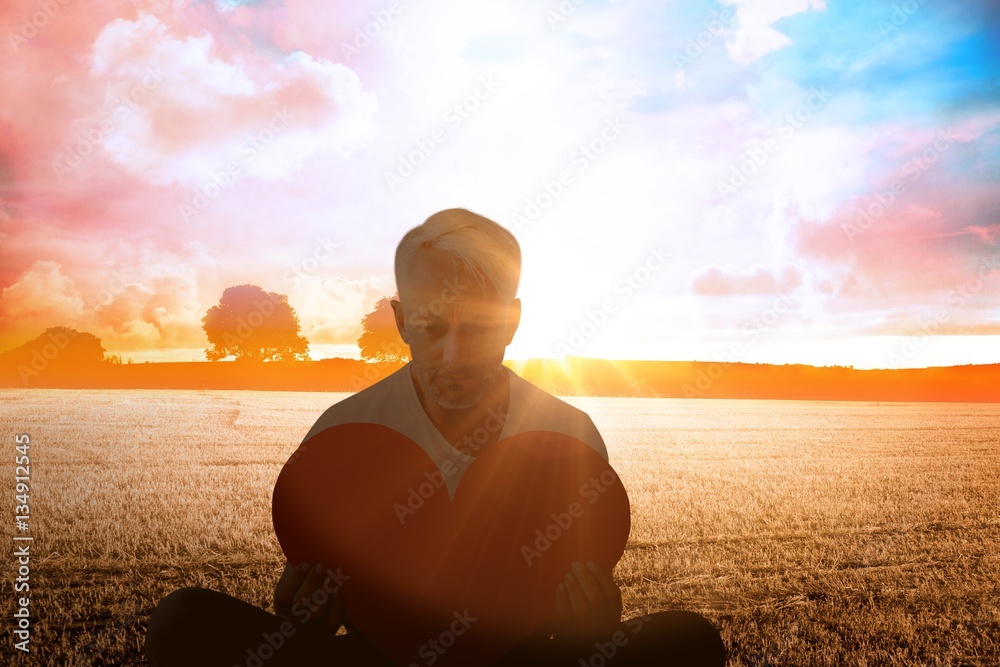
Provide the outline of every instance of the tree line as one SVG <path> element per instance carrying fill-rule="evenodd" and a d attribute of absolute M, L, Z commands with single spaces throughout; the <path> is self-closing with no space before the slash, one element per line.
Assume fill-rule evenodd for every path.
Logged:
<path fill-rule="evenodd" d="M 208 361 L 219 361 L 230 357 L 239 362 L 284 362 L 309 360 L 309 342 L 302 334 L 298 316 L 284 294 L 266 291 L 258 285 L 244 284 L 225 289 L 218 303 L 207 310 L 201 322 L 210 346 L 204 351 Z M 97 336 L 66 327 L 50 327 L 33 340 L 0 354 L 0 366 L 26 368 L 28 372 L 39 372 L 49 366 L 74 367 L 124 363 L 120 354 L 108 354 Z M 362 332 L 357 341 L 362 359 L 373 362 L 405 362 L 409 360 L 408 351 L 398 334 L 389 301 L 399 297 L 395 295 L 380 299 L 362 321 Z"/>

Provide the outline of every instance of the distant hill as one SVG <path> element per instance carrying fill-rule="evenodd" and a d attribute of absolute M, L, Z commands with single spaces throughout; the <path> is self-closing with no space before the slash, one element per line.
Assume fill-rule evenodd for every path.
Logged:
<path fill-rule="evenodd" d="M 506 365 L 529 381 L 556 395 L 569 395 L 822 400 L 1000 402 L 1000 364 L 892 370 L 862 370 L 849 368 L 685 361 L 617 361 L 571 357 L 564 360 L 535 359 L 506 361 Z M 350 359 L 256 363 L 237 361 L 118 364 L 109 362 L 59 365 L 52 361 L 37 371 L 23 364 L 32 360 L 23 350 L 16 355 L 0 355 L 0 387 L 208 389 L 353 392 L 364 388 L 402 367 L 399 363 L 372 364 Z M 36 366 L 43 366 L 35 356 Z"/>
<path fill-rule="evenodd" d="M 558 362 L 535 360 L 527 362 L 521 375 L 540 385 L 542 380 L 551 393 L 567 395 L 642 396 L 688 398 L 729 398 L 886 401 L 931 401 L 1000 402 L 1000 364 L 890 370 L 863 370 L 844 367 L 825 367 L 689 361 L 618 361 L 574 358 L 561 369 Z"/>

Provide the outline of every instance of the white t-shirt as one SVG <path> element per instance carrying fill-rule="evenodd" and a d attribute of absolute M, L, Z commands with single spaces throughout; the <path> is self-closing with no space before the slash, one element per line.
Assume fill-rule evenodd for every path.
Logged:
<path fill-rule="evenodd" d="M 332 405 L 318 419 L 304 438 L 303 442 L 327 428 L 346 423 L 374 423 L 384 425 L 405 435 L 421 446 L 442 472 L 449 494 L 453 498 L 462 474 L 475 459 L 455 447 L 436 428 L 421 405 L 414 386 L 409 363 L 378 382 Z M 608 455 L 604 441 L 588 414 L 532 384 L 504 366 L 509 382 L 509 406 L 499 439 L 534 430 L 548 430 L 572 436 L 588 444 L 607 461 Z M 492 415 L 484 424 L 477 440 L 469 441 L 472 447 L 485 442 L 489 426 L 499 422 Z M 452 465 L 443 465 L 450 460 Z M 453 471 L 445 475 L 444 470 Z"/>

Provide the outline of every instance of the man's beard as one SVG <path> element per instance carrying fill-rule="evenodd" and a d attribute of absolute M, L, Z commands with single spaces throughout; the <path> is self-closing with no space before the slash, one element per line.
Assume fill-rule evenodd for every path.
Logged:
<path fill-rule="evenodd" d="M 471 407 L 479 403 L 494 385 L 503 368 L 502 362 L 471 371 L 472 383 L 466 388 L 456 385 L 452 387 L 442 387 L 450 381 L 440 376 L 450 374 L 455 369 L 440 367 L 424 367 L 414 363 L 413 367 L 416 378 L 426 393 L 430 395 L 437 404 L 446 409 L 462 409 Z"/>

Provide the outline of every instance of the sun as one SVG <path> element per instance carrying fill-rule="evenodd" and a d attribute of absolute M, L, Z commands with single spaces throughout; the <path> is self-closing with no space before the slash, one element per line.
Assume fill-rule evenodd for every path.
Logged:
<path fill-rule="evenodd" d="M 559 358 L 558 343 L 568 338 L 574 309 L 567 306 L 566 284 L 571 284 L 573 273 L 577 270 L 550 256 L 544 260 L 524 264 L 518 294 L 521 304 L 521 317 L 517 332 L 507 350 L 507 358 L 516 359 L 539 358 Z"/>

